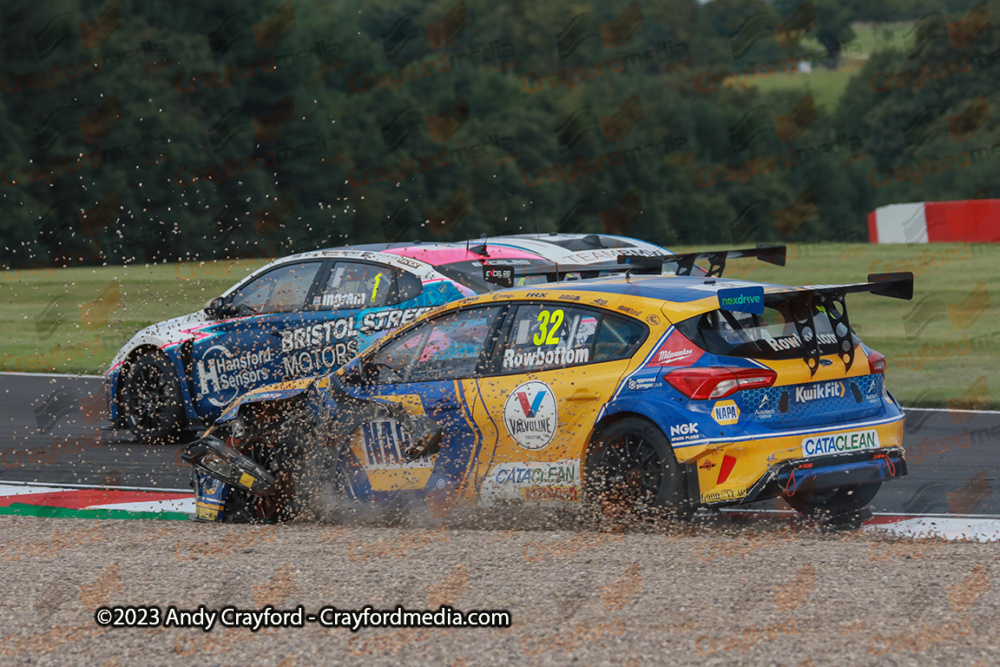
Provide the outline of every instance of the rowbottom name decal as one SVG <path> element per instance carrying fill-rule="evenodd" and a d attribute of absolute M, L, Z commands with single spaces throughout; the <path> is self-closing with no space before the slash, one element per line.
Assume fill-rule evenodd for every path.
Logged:
<path fill-rule="evenodd" d="M 590 352 L 588 348 L 576 349 L 540 350 L 520 353 L 509 349 L 505 351 L 503 362 L 504 369 L 528 368 L 536 366 L 550 365 L 580 364 L 589 362 Z"/>

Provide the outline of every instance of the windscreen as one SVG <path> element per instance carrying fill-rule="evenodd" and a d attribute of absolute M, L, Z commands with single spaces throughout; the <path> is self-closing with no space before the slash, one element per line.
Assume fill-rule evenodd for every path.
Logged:
<path fill-rule="evenodd" d="M 713 355 L 769 359 L 789 359 L 802 358 L 805 353 L 802 341 L 798 335 L 793 314 L 802 304 L 790 298 L 782 300 L 766 300 L 763 314 L 757 314 L 720 310 L 714 310 L 676 324 L 677 329 L 699 347 Z M 822 306 L 812 306 L 812 313 L 821 355 L 837 354 L 837 341 L 825 310 Z M 855 347 L 861 342 L 851 333 Z M 805 319 L 804 311 L 799 317 Z"/>

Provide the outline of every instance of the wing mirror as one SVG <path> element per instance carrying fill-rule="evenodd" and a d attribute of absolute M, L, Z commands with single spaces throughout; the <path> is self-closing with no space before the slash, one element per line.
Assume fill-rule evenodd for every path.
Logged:
<path fill-rule="evenodd" d="M 214 319 L 224 319 L 235 315 L 236 311 L 231 305 L 227 304 L 222 297 L 217 297 L 210 300 L 204 307 L 204 312 Z"/>

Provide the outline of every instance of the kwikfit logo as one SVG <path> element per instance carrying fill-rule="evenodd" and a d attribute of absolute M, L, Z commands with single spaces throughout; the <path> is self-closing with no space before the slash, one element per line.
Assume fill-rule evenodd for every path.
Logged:
<path fill-rule="evenodd" d="M 795 402 L 802 403 L 821 399 L 843 397 L 845 393 L 845 389 L 842 382 L 829 382 L 808 387 L 796 386 L 795 395 Z"/>

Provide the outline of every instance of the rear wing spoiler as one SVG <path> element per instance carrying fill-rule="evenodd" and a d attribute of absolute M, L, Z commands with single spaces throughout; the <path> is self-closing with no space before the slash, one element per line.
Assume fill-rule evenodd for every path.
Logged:
<path fill-rule="evenodd" d="M 867 282 L 841 285 L 808 285 L 797 288 L 769 291 L 763 294 L 763 305 L 779 302 L 791 303 L 791 310 L 798 337 L 802 341 L 803 357 L 813 376 L 819 367 L 821 354 L 814 316 L 815 310 L 826 314 L 836 342 L 838 355 L 849 371 L 854 361 L 855 347 L 849 321 L 845 298 L 848 293 L 867 293 L 911 301 L 913 294 L 913 274 L 909 272 L 895 273 L 869 274 Z M 720 299 L 720 310 L 752 312 L 751 305 L 744 305 L 741 299 L 737 305 L 724 307 Z M 746 291 L 757 289 L 763 292 L 762 288 L 750 288 Z M 728 299 L 729 304 L 737 301 Z"/>
<path fill-rule="evenodd" d="M 616 263 L 577 265 L 560 264 L 553 262 L 524 267 L 514 266 L 482 260 L 484 281 L 507 288 L 513 287 L 516 278 L 525 277 L 546 276 L 549 282 L 560 282 L 569 274 L 579 273 L 584 279 L 597 277 L 601 273 L 620 273 L 646 275 L 662 273 L 663 264 L 677 263 L 677 276 L 690 276 L 698 259 L 709 259 L 710 265 L 706 277 L 721 277 L 728 259 L 754 257 L 771 264 L 784 266 L 786 262 L 786 246 L 761 244 L 754 248 L 645 256 L 619 255 Z"/>
<path fill-rule="evenodd" d="M 778 245 L 758 244 L 755 248 L 715 251 L 707 251 L 666 255 L 649 257 L 622 255 L 618 257 L 618 264 L 627 264 L 638 267 L 655 269 L 657 273 L 662 272 L 662 266 L 666 263 L 675 263 L 679 266 L 676 275 L 691 275 L 697 259 L 708 259 L 711 265 L 707 271 L 707 277 L 721 277 L 728 259 L 754 257 L 764 262 L 779 266 L 786 266 L 786 246 Z"/>

